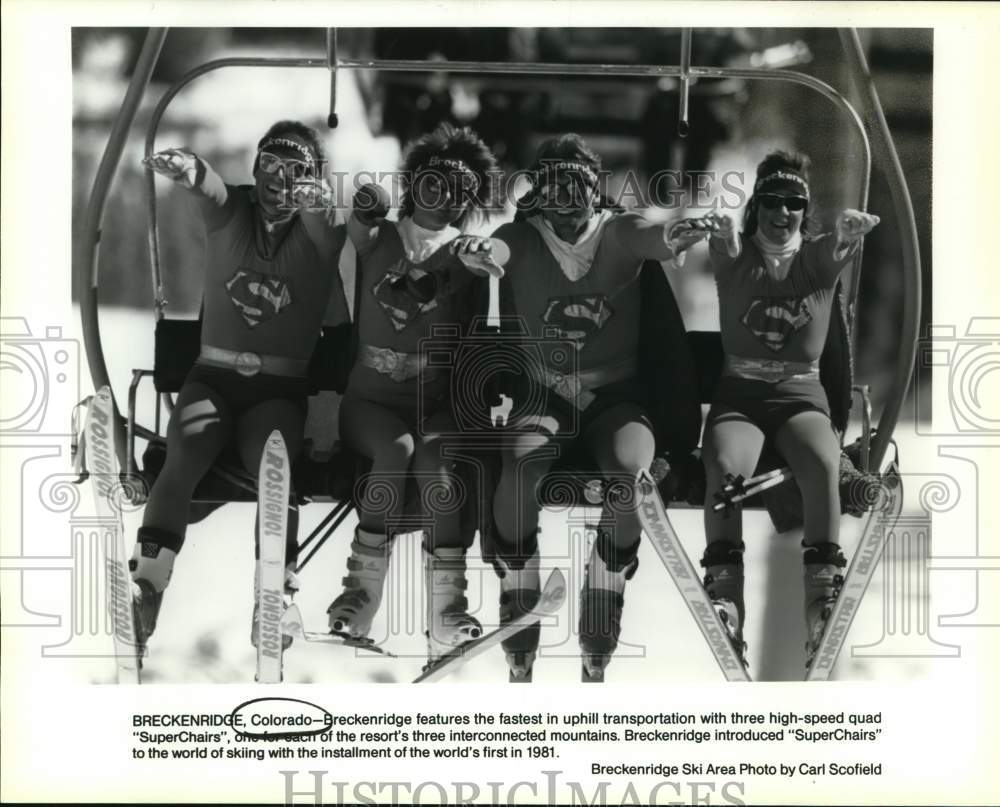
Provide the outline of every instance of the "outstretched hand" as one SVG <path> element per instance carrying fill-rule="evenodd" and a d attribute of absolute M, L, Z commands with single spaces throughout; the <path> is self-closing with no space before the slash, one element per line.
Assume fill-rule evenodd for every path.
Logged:
<path fill-rule="evenodd" d="M 727 252 L 732 259 L 739 255 L 739 244 L 735 220 L 729 214 L 716 211 L 711 211 L 701 219 L 709 230 L 711 236 L 722 240 L 726 244 Z"/>
<path fill-rule="evenodd" d="M 852 209 L 846 209 L 839 214 L 836 224 L 837 236 L 844 241 L 853 241 L 862 238 L 879 224 L 880 218 L 875 215 Z"/>
<path fill-rule="evenodd" d="M 666 239 L 676 257 L 697 243 L 707 238 L 711 232 L 711 228 L 704 218 L 683 218 L 670 225 L 666 234 Z"/>
<path fill-rule="evenodd" d="M 390 208 L 390 198 L 385 189 L 374 183 L 368 183 L 359 188 L 353 199 L 352 206 L 355 217 L 365 226 L 370 228 L 379 226 L 386 221 Z"/>
<path fill-rule="evenodd" d="M 143 159 L 142 163 L 158 174 L 178 183 L 189 190 L 198 186 L 199 182 L 200 160 L 193 152 L 183 148 L 171 148 L 153 154 Z"/>
<path fill-rule="evenodd" d="M 460 235 L 453 240 L 450 245 L 451 250 L 467 268 L 478 274 L 485 274 L 499 279 L 504 276 L 504 269 L 496 261 L 493 256 L 493 246 L 491 238 L 469 235 Z"/>

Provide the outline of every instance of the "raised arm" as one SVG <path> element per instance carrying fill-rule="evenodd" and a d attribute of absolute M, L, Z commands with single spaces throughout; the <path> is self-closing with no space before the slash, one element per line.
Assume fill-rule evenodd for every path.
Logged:
<path fill-rule="evenodd" d="M 186 148 L 171 148 L 153 154 L 143 160 L 144 164 L 156 173 L 169 179 L 179 186 L 191 192 L 210 227 L 222 225 L 229 217 L 229 192 L 224 182 L 205 160 Z"/>
<path fill-rule="evenodd" d="M 696 243 L 705 239 L 708 234 L 708 226 L 703 219 L 687 218 L 666 223 L 652 222 L 635 213 L 625 213 L 617 221 L 619 241 L 634 255 L 641 260 L 651 260 L 664 261 L 678 259 L 682 262 L 684 252 Z"/>
<path fill-rule="evenodd" d="M 820 275 L 822 282 L 832 287 L 853 258 L 864 236 L 879 223 L 879 217 L 848 208 L 840 213 L 837 220 L 834 233 L 824 235 L 807 243 L 804 247 L 812 251 L 814 263 Z"/>
<path fill-rule="evenodd" d="M 833 260 L 841 261 L 851 256 L 866 234 L 870 232 L 880 221 L 879 216 L 852 209 L 845 209 L 838 217 L 836 224 L 836 238 L 833 242 Z"/>
<path fill-rule="evenodd" d="M 390 210 L 390 198 L 385 189 L 373 182 L 361 187 L 355 194 L 352 204 L 352 211 L 347 220 L 347 234 L 359 255 L 365 254 L 374 244 L 381 226 L 385 222 Z"/>

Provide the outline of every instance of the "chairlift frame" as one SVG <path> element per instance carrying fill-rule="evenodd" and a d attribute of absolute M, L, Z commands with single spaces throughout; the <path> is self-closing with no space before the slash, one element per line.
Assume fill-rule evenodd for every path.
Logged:
<path fill-rule="evenodd" d="M 336 28 L 327 29 L 325 58 L 234 57 L 211 60 L 189 71 L 166 90 L 154 109 L 145 136 L 145 155 L 153 154 L 159 124 L 172 99 L 192 81 L 212 71 L 232 67 L 258 67 L 325 69 L 330 72 L 329 127 L 337 126 L 336 83 L 339 70 L 367 70 L 385 72 L 549 76 L 587 76 L 605 78 L 676 78 L 679 95 L 678 134 L 687 134 L 691 84 L 697 80 L 735 79 L 776 81 L 805 86 L 831 101 L 846 117 L 860 144 L 861 185 L 856 206 L 863 211 L 867 208 L 872 162 L 872 146 L 861 115 L 841 92 L 813 76 L 793 70 L 752 67 L 710 67 L 691 64 L 692 29 L 682 29 L 679 65 L 569 64 L 534 62 L 501 62 L 343 59 L 338 53 Z M 886 172 L 896 217 L 900 224 L 904 280 L 904 312 L 899 332 L 900 348 L 894 379 L 876 428 L 870 429 L 871 402 L 866 388 L 856 388 L 862 398 L 862 472 L 878 472 L 911 380 L 918 338 L 921 300 L 921 273 L 915 220 L 904 176 L 867 65 L 857 29 L 840 29 L 841 40 Z M 156 64 L 168 29 L 151 27 L 148 32 L 96 175 L 87 209 L 75 279 L 80 305 L 84 342 L 94 389 L 110 384 L 100 333 L 99 312 L 99 245 L 105 204 L 132 124 Z M 158 402 L 154 430 L 139 425 L 135 419 L 136 386 L 150 371 L 135 369 L 128 393 L 128 417 L 123 419 L 115 405 L 120 467 L 133 474 L 138 471 L 134 455 L 135 438 L 159 439 L 160 409 Z M 147 236 L 154 294 L 153 307 L 156 322 L 162 321 L 167 304 L 163 292 L 154 173 L 146 169 Z M 855 313 L 863 258 L 858 249 L 852 268 L 848 320 L 852 342 L 856 341 Z M 329 531 L 313 552 L 349 513 L 351 503 L 342 501 L 303 544 L 303 549 L 324 529 Z M 246 486 L 237 477 L 229 481 Z"/>

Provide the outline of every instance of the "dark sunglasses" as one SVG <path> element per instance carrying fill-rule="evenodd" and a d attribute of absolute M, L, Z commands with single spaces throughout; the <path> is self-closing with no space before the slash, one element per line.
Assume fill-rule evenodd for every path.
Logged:
<path fill-rule="evenodd" d="M 804 210 L 808 205 L 808 199 L 801 196 L 786 196 L 775 194 L 765 194 L 767 193 L 756 196 L 759 204 L 766 209 L 773 210 L 783 206 L 790 212 L 795 212 Z"/>
<path fill-rule="evenodd" d="M 259 156 L 259 169 L 267 174 L 276 174 L 279 170 L 283 170 L 285 175 L 293 179 L 307 178 L 313 176 L 313 166 L 303 161 L 291 158 L 285 159 L 269 152 L 261 152 Z"/>

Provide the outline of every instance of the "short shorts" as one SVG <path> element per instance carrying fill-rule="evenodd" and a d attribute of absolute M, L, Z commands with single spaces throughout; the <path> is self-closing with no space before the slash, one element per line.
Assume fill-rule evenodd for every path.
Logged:
<path fill-rule="evenodd" d="M 288 400 L 301 410 L 304 418 L 308 407 L 308 380 L 304 378 L 285 377 L 260 374 L 252 376 L 244 376 L 235 371 L 196 363 L 185 378 L 184 385 L 198 383 L 209 387 L 219 395 L 229 407 L 232 416 L 237 419 L 254 406 L 268 400 Z"/>
<path fill-rule="evenodd" d="M 711 424 L 715 418 L 731 412 L 738 412 L 756 424 L 764 433 L 767 439 L 773 439 L 778 429 L 793 416 L 805 411 L 818 411 L 829 417 L 831 412 L 825 390 L 818 379 L 795 378 L 777 382 L 770 382 L 724 375 L 719 381 L 707 419 L 706 426 Z"/>

